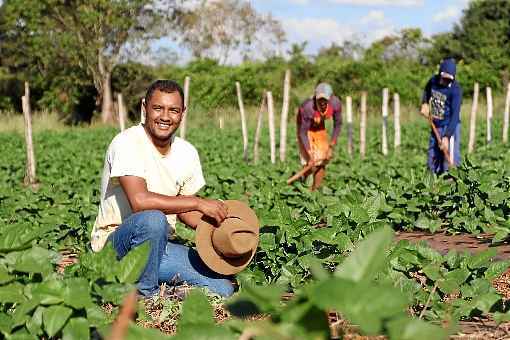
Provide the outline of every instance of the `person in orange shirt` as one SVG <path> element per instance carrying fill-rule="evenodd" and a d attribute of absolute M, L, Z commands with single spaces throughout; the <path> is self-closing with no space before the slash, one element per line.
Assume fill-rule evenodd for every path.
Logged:
<path fill-rule="evenodd" d="M 311 190 L 316 190 L 320 185 L 326 173 L 325 169 L 327 162 L 333 157 L 333 151 L 340 133 L 342 120 L 341 114 L 342 108 L 340 99 L 333 94 L 332 87 L 326 83 L 319 83 L 315 89 L 313 97 L 304 101 L 298 110 L 297 117 L 297 134 L 300 156 L 302 164 L 314 165 L 304 176 L 306 177 L 313 173 L 313 182 Z M 325 127 L 325 121 L 328 119 L 333 119 L 333 131 L 330 139 Z"/>

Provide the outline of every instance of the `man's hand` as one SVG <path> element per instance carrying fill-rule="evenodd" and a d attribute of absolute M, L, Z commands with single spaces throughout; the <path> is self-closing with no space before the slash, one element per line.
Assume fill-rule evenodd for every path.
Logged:
<path fill-rule="evenodd" d="M 421 106 L 420 113 L 421 114 L 426 117 L 428 117 L 430 113 L 429 106 L 427 103 L 423 103 Z"/>
<path fill-rule="evenodd" d="M 210 217 L 214 219 L 217 223 L 217 225 L 220 225 L 222 221 L 226 218 L 228 213 L 227 208 L 224 202 L 217 200 L 198 198 L 197 209 L 205 215 Z"/>

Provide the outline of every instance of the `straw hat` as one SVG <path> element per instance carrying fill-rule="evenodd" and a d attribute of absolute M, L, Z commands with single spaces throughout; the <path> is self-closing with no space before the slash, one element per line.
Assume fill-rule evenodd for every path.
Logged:
<path fill-rule="evenodd" d="M 227 205 L 228 213 L 227 218 L 217 227 L 203 219 L 197 226 L 196 235 L 196 247 L 199 255 L 203 262 L 213 271 L 225 275 L 233 275 L 243 270 L 250 262 L 255 254 L 259 239 L 259 222 L 257 217 L 253 211 L 244 203 L 240 201 L 230 200 L 223 202 Z"/>

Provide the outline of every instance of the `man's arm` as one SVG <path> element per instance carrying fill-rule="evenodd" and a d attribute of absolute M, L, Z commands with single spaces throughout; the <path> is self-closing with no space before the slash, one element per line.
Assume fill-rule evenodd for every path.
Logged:
<path fill-rule="evenodd" d="M 342 108 L 340 100 L 338 98 L 338 102 L 336 106 L 337 107 L 334 107 L 333 117 L 334 125 L 332 133 L 332 137 L 331 139 L 330 146 L 332 146 L 336 145 L 339 134 L 340 134 L 342 122 Z"/>
<path fill-rule="evenodd" d="M 201 221 L 204 214 L 199 211 L 191 211 L 189 212 L 181 213 L 177 215 L 180 221 L 188 226 L 193 229 L 196 229 L 197 225 Z"/>
<path fill-rule="evenodd" d="M 430 78 L 425 87 L 422 95 L 422 99 L 421 103 L 424 104 L 428 104 L 431 96 L 432 78 Z"/>
<path fill-rule="evenodd" d="M 301 122 L 298 133 L 299 138 L 305 149 L 309 157 L 310 159 L 311 157 L 311 150 L 308 136 L 308 132 L 311 126 L 311 121 L 308 117 L 304 117 L 302 112 L 297 114 L 301 114 Z"/>
<path fill-rule="evenodd" d="M 226 206 L 223 202 L 201 198 L 192 195 L 186 196 L 168 196 L 148 191 L 146 183 L 143 178 L 135 176 L 121 176 L 119 179 L 120 184 L 125 193 L 133 212 L 149 210 L 159 210 L 167 214 L 179 214 L 194 212 L 194 214 L 183 215 L 183 222 L 189 221 L 191 224 L 198 223 L 195 216 L 198 214 L 209 216 L 215 220 L 219 224 L 227 217 L 227 210 Z"/>

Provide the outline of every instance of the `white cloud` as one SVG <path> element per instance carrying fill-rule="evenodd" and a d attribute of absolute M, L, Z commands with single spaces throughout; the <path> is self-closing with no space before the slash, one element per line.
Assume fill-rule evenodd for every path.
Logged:
<path fill-rule="evenodd" d="M 437 13 L 433 16 L 433 21 L 436 22 L 457 18 L 461 13 L 461 9 L 455 6 L 449 6 Z"/>
<path fill-rule="evenodd" d="M 368 14 L 361 19 L 362 24 L 375 24 L 384 23 L 385 21 L 385 15 L 383 11 L 381 10 L 371 10 Z"/>
<path fill-rule="evenodd" d="M 337 4 L 353 5 L 362 6 L 385 6 L 404 7 L 408 7 L 423 6 L 425 2 L 424 0 L 328 0 L 329 2 Z"/>
<path fill-rule="evenodd" d="M 347 39 L 352 38 L 356 32 L 352 26 L 353 25 L 341 25 L 336 20 L 328 18 L 319 19 L 317 18 L 287 18 L 282 20 L 282 24 L 284 29 L 287 33 L 290 42 L 296 42 L 307 41 L 314 45 L 325 46 L 333 42 L 339 43 L 340 44 Z"/>
<path fill-rule="evenodd" d="M 306 5 L 310 3 L 309 0 L 290 0 L 288 1 L 292 4 L 301 5 Z"/>

